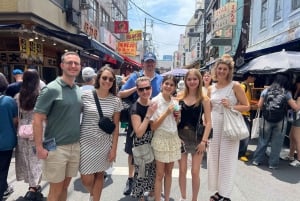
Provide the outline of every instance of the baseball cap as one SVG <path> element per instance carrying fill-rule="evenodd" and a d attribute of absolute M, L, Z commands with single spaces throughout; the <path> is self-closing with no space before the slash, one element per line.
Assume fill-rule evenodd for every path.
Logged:
<path fill-rule="evenodd" d="M 93 68 L 89 67 L 85 67 L 82 71 L 82 77 L 92 77 L 96 76 L 96 74 Z"/>
<path fill-rule="evenodd" d="M 20 69 L 14 69 L 13 71 L 13 75 L 22 74 L 23 74 L 23 71 Z"/>
<path fill-rule="evenodd" d="M 149 60 L 151 60 L 156 61 L 156 57 L 154 53 L 149 52 L 145 54 L 144 55 L 143 61 L 145 62 Z"/>

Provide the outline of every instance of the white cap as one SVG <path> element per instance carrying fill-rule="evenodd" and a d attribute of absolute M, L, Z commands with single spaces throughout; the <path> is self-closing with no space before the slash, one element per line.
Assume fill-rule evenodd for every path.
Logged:
<path fill-rule="evenodd" d="M 85 67 L 82 71 L 82 77 L 85 81 L 85 79 L 90 79 L 95 77 L 96 75 L 96 74 L 93 68 L 89 67 Z"/>

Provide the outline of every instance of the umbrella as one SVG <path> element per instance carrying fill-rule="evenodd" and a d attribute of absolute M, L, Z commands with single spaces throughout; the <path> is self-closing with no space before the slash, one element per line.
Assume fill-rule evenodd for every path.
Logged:
<path fill-rule="evenodd" d="M 174 69 L 173 69 L 170 71 L 163 73 L 162 76 L 170 75 L 177 76 L 185 76 L 185 75 L 188 71 L 188 69 L 178 68 Z"/>
<path fill-rule="evenodd" d="M 287 51 L 283 50 L 283 51 L 267 54 L 256 58 L 247 63 L 236 72 L 239 74 L 243 74 L 247 72 L 254 74 L 274 74 L 282 72 L 291 71 L 300 71 L 300 52 L 292 51 Z"/>

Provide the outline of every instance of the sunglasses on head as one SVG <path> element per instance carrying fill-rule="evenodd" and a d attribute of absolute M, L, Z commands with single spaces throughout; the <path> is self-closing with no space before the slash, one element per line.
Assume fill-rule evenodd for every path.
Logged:
<path fill-rule="evenodd" d="M 107 81 L 112 82 L 114 81 L 114 78 L 112 77 L 102 76 L 101 78 L 105 81 L 109 80 Z"/>
<path fill-rule="evenodd" d="M 147 91 L 151 89 L 151 86 L 149 86 L 145 87 L 138 88 L 136 89 L 140 92 L 143 92 L 145 89 Z"/>

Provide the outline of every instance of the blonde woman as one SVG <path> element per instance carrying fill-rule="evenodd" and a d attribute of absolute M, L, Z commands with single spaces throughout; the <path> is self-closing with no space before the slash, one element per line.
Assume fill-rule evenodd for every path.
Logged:
<path fill-rule="evenodd" d="M 211 110 L 209 98 L 205 95 L 203 95 L 202 86 L 202 77 L 198 69 L 190 69 L 187 73 L 184 80 L 185 84 L 185 88 L 182 92 L 178 94 L 178 98 L 181 106 L 181 118 L 180 122 L 178 126 L 179 131 L 179 135 L 182 141 L 185 148 L 185 152 L 181 154 L 181 158 L 179 161 L 179 184 L 181 195 L 181 201 L 187 201 L 186 182 L 187 164 L 188 154 L 191 154 L 192 158 L 192 167 L 191 171 L 192 179 L 192 201 L 197 201 L 197 199 L 200 187 L 200 166 L 202 162 L 204 152 L 205 152 L 208 141 L 209 134 L 211 129 L 211 118 L 210 114 Z M 197 139 L 196 134 L 196 128 L 199 118 L 201 119 L 200 115 L 201 111 L 204 115 L 205 123 L 206 127 L 202 139 Z"/>
<path fill-rule="evenodd" d="M 208 154 L 208 186 L 210 191 L 217 192 L 210 197 L 210 201 L 216 201 L 221 200 L 226 201 L 230 201 L 231 194 L 233 186 L 234 177 L 236 170 L 239 146 L 239 140 L 234 141 L 226 138 L 223 133 L 224 124 L 223 109 L 224 107 L 236 110 L 240 112 L 244 112 L 249 110 L 250 106 L 244 91 L 240 84 L 232 81 L 233 76 L 234 64 L 233 58 L 229 55 L 223 55 L 216 63 L 212 71 L 212 79 L 217 82 L 208 89 L 208 96 L 210 97 L 212 108 L 212 119 L 213 137 L 209 145 Z"/>

